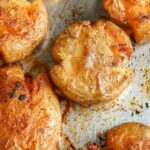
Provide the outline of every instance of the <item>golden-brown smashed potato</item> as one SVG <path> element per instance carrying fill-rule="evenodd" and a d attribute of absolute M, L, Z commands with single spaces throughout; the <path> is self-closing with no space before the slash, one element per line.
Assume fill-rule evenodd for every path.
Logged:
<path fill-rule="evenodd" d="M 109 130 L 106 134 L 106 150 L 149 150 L 150 148 L 150 127 L 149 127 L 145 125 L 140 123 L 130 122 L 128 123 L 124 123 Z"/>
<path fill-rule="evenodd" d="M 6 63 L 12 63 L 22 59 L 31 54 L 33 50 L 42 40 L 46 34 L 48 26 L 48 18 L 47 14 L 46 9 L 42 0 L 35 0 L 31 3 L 27 0 L 0 0 L 0 53 Z"/>
<path fill-rule="evenodd" d="M 64 95 L 70 99 L 79 103 L 86 106 L 94 103 L 104 101 L 111 100 L 115 98 L 121 94 L 131 81 L 134 73 L 123 65 L 126 65 L 132 53 L 132 48 L 130 40 L 126 34 L 118 27 L 109 21 L 100 20 L 93 24 L 88 21 L 84 21 L 74 24 L 70 26 L 58 37 L 53 45 L 52 50 L 52 55 L 57 64 L 52 68 L 50 73 L 53 81 L 58 88 L 62 91 Z"/>
<path fill-rule="evenodd" d="M 57 98 L 53 92 L 50 84 L 49 79 L 46 74 L 42 74 L 38 75 L 35 79 L 24 77 L 24 74 L 21 68 L 17 66 L 12 67 L 0 68 L 0 150 L 57 150 L 58 144 L 58 140 L 60 132 L 61 124 L 61 119 L 60 110 Z"/>
<path fill-rule="evenodd" d="M 134 37 L 137 43 L 138 42 L 144 42 L 150 40 L 150 0 L 103 0 L 104 8 L 106 9 L 110 16 L 112 18 L 117 22 L 122 24 L 130 26 L 133 31 Z"/>

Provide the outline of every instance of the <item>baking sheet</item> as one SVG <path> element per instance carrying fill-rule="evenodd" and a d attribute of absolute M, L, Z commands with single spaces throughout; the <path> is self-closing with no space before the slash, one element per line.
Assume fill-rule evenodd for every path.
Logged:
<path fill-rule="evenodd" d="M 61 98 L 61 107 L 63 119 L 62 130 L 62 136 L 60 142 L 60 150 L 69 150 L 73 149 L 82 150 L 86 149 L 89 142 L 93 143 L 97 143 L 99 145 L 104 144 L 99 139 L 97 135 L 99 132 L 104 133 L 110 128 L 123 122 L 130 121 L 135 121 L 144 123 L 150 126 L 150 92 L 149 94 L 150 86 L 150 41 L 149 43 L 138 45 L 138 44 L 134 46 L 134 52 L 131 60 L 128 66 L 135 70 L 136 74 L 133 82 L 121 96 L 115 100 L 111 102 L 96 105 L 86 108 L 81 107 L 77 104 L 63 100 Z M 45 70 L 53 65 L 53 62 L 50 56 L 50 47 L 56 36 L 60 34 L 64 29 L 64 28 L 70 24 L 80 20 L 87 19 L 93 22 L 101 17 L 104 18 L 105 14 L 102 9 L 101 0 L 44 0 L 47 8 L 50 22 L 50 28 L 45 39 L 34 55 L 20 62 L 23 66 L 26 71 L 36 74 Z M 40 49 L 44 50 L 41 52 L 37 51 Z"/>

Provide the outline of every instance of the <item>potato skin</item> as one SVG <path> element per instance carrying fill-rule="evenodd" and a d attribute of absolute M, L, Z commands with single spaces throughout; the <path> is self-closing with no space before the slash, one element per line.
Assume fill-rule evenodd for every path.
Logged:
<path fill-rule="evenodd" d="M 102 150 L 100 148 L 93 144 L 92 144 L 88 145 L 88 146 L 87 150 Z"/>
<path fill-rule="evenodd" d="M 48 76 L 45 74 L 39 74 L 35 79 L 25 78 L 22 69 L 18 66 L 0 68 L 0 150 L 38 150 L 36 149 L 43 150 L 58 150 L 58 139 L 60 134 L 61 124 L 61 117 L 59 105 L 58 100 L 52 90 L 49 80 Z"/>
<path fill-rule="evenodd" d="M 129 123 L 124 123 L 109 130 L 106 134 L 106 150 L 149 150 L 150 148 L 150 127 L 147 126 L 143 124 L 135 122 L 127 122 Z"/>
<path fill-rule="evenodd" d="M 52 79 L 54 83 L 63 93 L 66 97 L 74 101 L 79 103 L 84 106 L 88 106 L 98 102 L 111 100 L 115 98 L 120 95 L 129 84 L 133 77 L 133 72 L 124 66 L 128 61 L 132 53 L 132 48 L 130 40 L 126 34 L 118 27 L 112 23 L 104 20 L 100 20 L 93 24 L 88 21 L 84 21 L 76 23 L 70 26 L 57 38 L 52 47 L 52 55 L 57 64 L 51 69 L 50 74 Z"/>
<path fill-rule="evenodd" d="M 12 63 L 20 60 L 23 59 L 31 54 L 34 48 L 42 41 L 46 34 L 48 27 L 48 17 L 46 9 L 42 0 L 35 0 L 31 3 L 25 0 L 15 0 L 17 1 L 11 0 L 1 0 L 0 3 L 0 53 L 5 63 Z"/>
<path fill-rule="evenodd" d="M 125 25 L 130 26 L 133 32 L 135 41 L 138 42 L 145 42 L 150 40 L 150 0 L 127 0 L 103 0 L 103 4 L 105 9 L 109 14 L 111 18 L 117 22 L 117 23 Z"/>

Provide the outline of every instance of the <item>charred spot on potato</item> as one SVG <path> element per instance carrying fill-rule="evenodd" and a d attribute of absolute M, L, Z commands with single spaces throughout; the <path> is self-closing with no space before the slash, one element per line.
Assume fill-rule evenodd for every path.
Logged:
<path fill-rule="evenodd" d="M 15 82 L 15 86 L 14 87 L 10 93 L 8 93 L 9 98 L 13 98 L 17 89 L 21 87 L 21 83 L 19 82 Z"/>
<path fill-rule="evenodd" d="M 9 98 L 13 98 L 14 94 L 14 91 L 13 91 L 9 93 L 8 94 Z"/>
<path fill-rule="evenodd" d="M 20 100 L 26 100 L 27 98 L 28 97 L 24 94 L 25 95 L 20 95 L 18 98 L 18 100 L 22 101 Z"/>
<path fill-rule="evenodd" d="M 15 89 L 19 88 L 21 85 L 21 83 L 20 82 L 16 82 L 15 85 Z"/>

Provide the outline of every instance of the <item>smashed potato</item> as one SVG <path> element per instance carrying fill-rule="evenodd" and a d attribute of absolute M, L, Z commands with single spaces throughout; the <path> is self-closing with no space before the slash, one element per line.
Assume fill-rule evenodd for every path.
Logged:
<path fill-rule="evenodd" d="M 40 74 L 34 79 L 29 78 L 25 76 L 22 70 L 19 66 L 15 66 L 9 67 L 0 68 L 0 150 L 38 150 L 36 149 L 43 150 L 57 150 L 58 146 L 58 141 L 60 133 L 61 125 L 61 117 L 59 105 L 58 100 L 56 96 L 53 92 L 49 80 L 48 76 L 45 74 Z"/>
<path fill-rule="evenodd" d="M 128 26 L 130 26 L 133 32 L 134 36 L 136 42 L 145 42 L 149 40 L 150 40 L 150 0 L 103 0 L 104 7 L 109 14 L 112 19 L 113 19 L 118 23 Z"/>
<path fill-rule="evenodd" d="M 50 74 L 52 79 L 54 83 L 63 93 L 68 98 L 85 106 L 102 101 L 106 101 L 114 99 L 120 95 L 125 89 L 133 79 L 133 73 L 130 69 L 124 66 L 127 64 L 132 53 L 132 48 L 130 40 L 128 36 L 118 27 L 114 24 L 108 21 L 100 20 L 93 24 L 88 21 L 84 21 L 74 24 L 70 26 L 57 38 L 52 47 L 52 55 L 57 64 L 51 69 Z"/>
<path fill-rule="evenodd" d="M 42 41 L 46 34 L 48 27 L 48 18 L 47 14 L 46 9 L 42 0 L 35 0 L 31 3 L 27 0 L 0 0 L 0 53 L 5 63 L 12 63 L 20 60 L 25 58 L 25 57 L 30 55 L 35 47 Z"/>
<path fill-rule="evenodd" d="M 106 150 L 149 150 L 150 148 L 150 127 L 147 126 L 143 124 L 134 122 L 127 122 L 129 123 L 124 123 L 109 130 L 106 134 Z"/>

